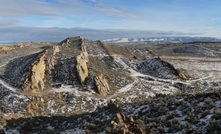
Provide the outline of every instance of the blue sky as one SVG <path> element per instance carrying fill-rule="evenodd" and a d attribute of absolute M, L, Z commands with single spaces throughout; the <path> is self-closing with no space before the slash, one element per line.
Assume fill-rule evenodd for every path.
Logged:
<path fill-rule="evenodd" d="M 50 27 L 69 28 L 74 28 L 79 27 L 97 29 L 123 29 L 146 30 L 175 31 L 187 33 L 195 33 L 201 36 L 206 36 L 221 37 L 220 33 L 221 29 L 221 0 L 0 0 L 0 27 L 8 28 L 15 27 L 40 27 L 46 28 Z"/>

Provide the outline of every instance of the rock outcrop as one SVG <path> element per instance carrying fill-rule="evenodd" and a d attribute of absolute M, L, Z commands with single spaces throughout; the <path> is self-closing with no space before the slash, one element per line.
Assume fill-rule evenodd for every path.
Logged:
<path fill-rule="evenodd" d="M 105 96 L 109 94 L 110 92 L 110 88 L 107 81 L 102 73 L 101 75 L 97 76 L 95 76 L 94 80 L 95 78 L 95 84 L 97 88 L 97 91 L 100 95 Z"/>
<path fill-rule="evenodd" d="M 179 77 L 184 80 L 188 80 L 188 77 L 183 73 L 179 73 Z"/>
<path fill-rule="evenodd" d="M 28 116 L 36 116 L 45 115 L 51 112 L 49 111 L 54 107 L 49 108 L 50 106 L 50 102 L 52 102 L 52 99 L 56 104 L 54 105 L 58 105 L 57 106 L 62 103 L 63 104 L 64 97 L 63 99 L 62 93 L 58 93 L 52 94 L 49 93 L 41 96 L 35 96 L 31 98 L 29 104 L 27 106 L 26 113 L 24 113 Z"/>
<path fill-rule="evenodd" d="M 120 113 L 116 113 L 116 119 L 112 121 L 111 122 L 112 126 L 113 124 L 113 130 L 115 133 L 122 134 L 134 134 L 132 133 L 139 134 L 145 134 L 144 131 L 133 118 L 134 117 L 129 117 L 129 118 L 124 115 L 125 114 Z"/>
<path fill-rule="evenodd" d="M 47 113 L 47 104 L 45 103 L 45 99 L 42 97 L 34 97 L 27 107 L 27 109 L 26 114 L 32 116 L 37 116 L 41 115 L 45 113 Z"/>
<path fill-rule="evenodd" d="M 51 75 L 51 70 L 54 69 L 54 57 L 57 52 L 59 52 L 59 47 L 57 46 L 53 46 L 45 51 L 40 57 L 39 61 L 32 66 L 32 70 L 30 76 L 25 82 L 25 90 L 28 91 L 36 92 L 41 91 L 45 89 L 45 83 L 47 74 L 48 76 Z"/>
<path fill-rule="evenodd" d="M 15 46 L 19 48 L 20 48 L 32 45 L 32 42 L 23 42 L 25 43 L 21 43 L 17 45 Z"/>
<path fill-rule="evenodd" d="M 39 89 L 42 90 L 44 89 L 44 85 L 45 71 L 46 67 L 45 60 L 45 53 L 40 59 L 40 60 L 37 64 L 33 66 L 32 70 L 31 83 L 31 89 L 35 90 Z"/>
<path fill-rule="evenodd" d="M 60 50 L 59 51 L 59 46 L 53 46 L 52 48 L 47 50 L 47 57 L 45 59 L 46 64 L 48 73 L 51 74 L 51 70 L 54 69 L 55 63 L 55 54 L 59 52 Z"/>
<path fill-rule="evenodd" d="M 80 36 L 76 36 L 78 37 L 69 37 L 64 40 L 58 44 L 61 46 L 69 47 L 73 45 L 73 42 L 75 45 L 79 45 L 80 46 L 81 45 L 83 40 L 84 40 L 84 38 Z"/>
<path fill-rule="evenodd" d="M 165 61 L 158 57 L 159 58 L 151 58 L 141 62 L 137 64 L 137 71 L 141 73 L 151 75 L 155 77 L 167 79 L 177 79 L 179 76 L 177 69 L 175 69 L 175 67 L 171 64 Z"/>
<path fill-rule="evenodd" d="M 81 84 L 83 84 L 85 80 L 88 76 L 89 73 L 87 65 L 88 59 L 88 53 L 86 49 L 86 46 L 82 46 L 81 48 L 81 51 L 80 56 L 79 54 L 76 58 L 77 63 L 76 67 L 79 79 Z"/>
<path fill-rule="evenodd" d="M 1 48 L 0 46 L 0 51 L 5 51 L 6 52 L 11 50 L 15 48 L 7 46 L 2 46 Z"/>
<path fill-rule="evenodd" d="M 178 70 L 178 74 L 181 79 L 183 80 L 187 80 L 191 77 L 189 76 L 187 71 L 183 69 L 179 69 L 181 70 Z"/>

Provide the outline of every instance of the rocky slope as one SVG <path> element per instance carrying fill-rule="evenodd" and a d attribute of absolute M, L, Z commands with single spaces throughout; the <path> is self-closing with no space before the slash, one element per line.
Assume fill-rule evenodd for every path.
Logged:
<path fill-rule="evenodd" d="M 91 41 L 80 37 L 70 37 L 55 45 L 48 43 L 26 43 L 21 46 L 12 46 L 0 51 L 0 56 L 2 60 L 0 62 L 0 116 L 2 117 L 0 121 L 0 129 L 6 133 L 14 132 L 27 133 L 39 132 L 40 133 L 81 133 L 85 132 L 92 133 L 104 132 L 109 133 L 141 133 L 150 132 L 149 126 L 145 125 L 146 117 L 133 114 L 136 110 L 138 112 L 149 104 L 148 100 L 154 97 L 157 99 L 159 95 L 165 95 L 163 99 L 172 96 L 176 102 L 181 98 L 174 97 L 174 95 L 187 96 L 190 94 L 212 93 L 210 92 L 220 93 L 221 81 L 219 77 L 211 74 L 211 77 L 203 77 L 208 73 L 201 69 L 191 70 L 195 64 L 191 65 L 188 61 L 177 60 L 180 58 L 185 58 L 185 56 L 172 58 L 178 53 L 172 50 L 180 47 L 179 45 L 162 50 L 163 46 L 147 46 L 140 45 L 120 46 L 110 45 L 97 41 Z M 153 131 L 174 132 L 176 131 L 169 130 L 167 125 L 163 124 L 162 128 L 155 126 Z M 219 100 L 215 97 L 215 104 L 207 109 L 212 111 L 217 105 L 219 110 Z M 209 60 L 204 61 L 219 65 L 221 61 L 218 59 L 212 62 Z M 207 47 L 211 51 L 218 48 L 220 44 L 216 44 L 212 49 Z M 221 68 L 216 68 L 216 75 L 221 72 Z M 191 58 L 197 61 L 200 55 Z M 194 131 L 200 124 L 192 127 Z M 205 131 L 206 131 L 209 125 L 205 125 Z M 144 113 L 148 116 L 151 112 Z M 102 126 L 104 122 L 108 124 Z M 209 112 L 213 115 L 214 111 Z M 199 120 L 203 119 L 200 115 Z M 206 46 L 197 46 L 204 48 Z M 193 102 L 184 102 L 188 104 Z M 128 116 L 136 117 L 134 119 Z M 220 118 L 215 121 L 220 121 Z"/>

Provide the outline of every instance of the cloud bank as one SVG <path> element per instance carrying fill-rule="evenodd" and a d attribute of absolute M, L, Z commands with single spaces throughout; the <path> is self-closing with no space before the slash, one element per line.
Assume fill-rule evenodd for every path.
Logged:
<path fill-rule="evenodd" d="M 64 39 L 71 36 L 82 36 L 88 39 L 95 40 L 101 40 L 115 38 L 125 37 L 129 38 L 138 37 L 150 37 L 169 36 L 184 36 L 197 35 L 193 33 L 172 32 L 172 31 L 168 32 L 164 31 L 154 31 L 130 30 L 126 30 L 118 29 L 112 30 L 108 29 L 104 30 L 91 29 L 83 28 L 47 28 L 27 27 L 11 27 L 9 28 L 0 28 L 0 41 L 3 42 L 8 42 L 29 41 L 44 41 L 59 42 Z"/>

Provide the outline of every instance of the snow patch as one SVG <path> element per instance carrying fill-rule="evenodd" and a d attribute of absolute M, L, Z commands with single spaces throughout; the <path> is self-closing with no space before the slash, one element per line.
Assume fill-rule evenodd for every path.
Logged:
<path fill-rule="evenodd" d="M 19 89 L 17 89 L 6 82 L 4 80 L 0 79 L 0 84 L 6 88 L 12 91 L 13 92 L 17 93 L 17 90 Z"/>
<path fill-rule="evenodd" d="M 9 130 L 4 129 L 4 134 L 20 134 L 18 130 L 14 129 L 15 130 L 11 129 L 7 129 Z"/>

